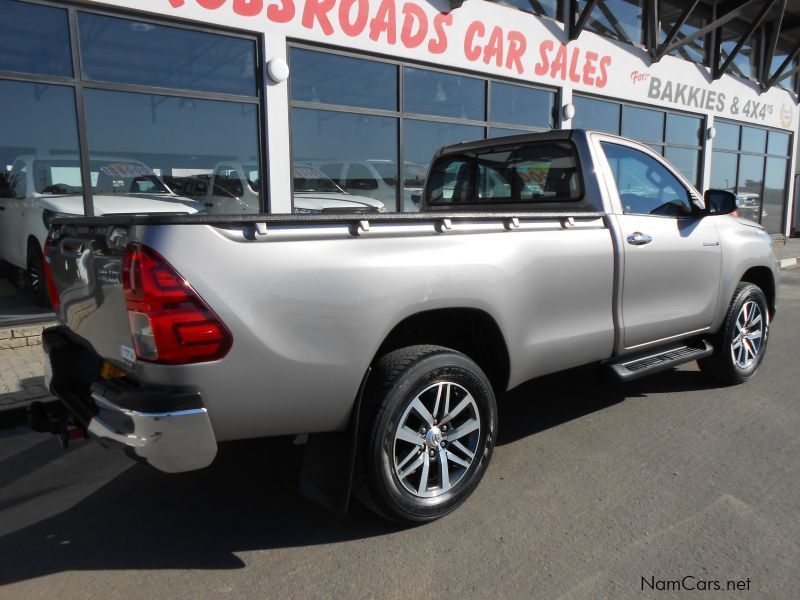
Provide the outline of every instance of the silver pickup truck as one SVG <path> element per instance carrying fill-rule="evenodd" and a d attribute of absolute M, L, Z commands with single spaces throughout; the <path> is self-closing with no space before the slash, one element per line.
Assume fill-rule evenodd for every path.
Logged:
<path fill-rule="evenodd" d="M 47 280 L 61 325 L 45 332 L 50 387 L 64 407 L 35 405 L 30 415 L 33 427 L 67 436 L 85 430 L 106 445 L 122 445 L 130 454 L 168 473 L 199 469 L 213 462 L 220 441 L 309 433 L 301 491 L 343 512 L 352 494 L 388 519 L 425 522 L 453 511 L 477 486 L 489 463 L 497 433 L 496 397 L 528 380 L 583 364 L 602 363 L 623 381 L 697 359 L 703 372 L 726 384 L 743 383 L 756 373 L 765 352 L 779 282 L 769 236 L 759 225 L 736 217 L 736 198 L 729 192 L 710 190 L 703 196 L 662 157 L 643 145 L 605 134 L 575 130 L 525 135 L 443 147 L 433 159 L 422 196 L 421 214 L 110 216 L 56 220 L 46 243 Z"/>

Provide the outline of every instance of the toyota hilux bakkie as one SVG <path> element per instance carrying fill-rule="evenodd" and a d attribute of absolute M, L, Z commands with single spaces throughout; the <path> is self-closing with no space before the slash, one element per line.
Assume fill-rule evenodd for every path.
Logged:
<path fill-rule="evenodd" d="M 704 373 L 726 384 L 744 383 L 756 373 L 765 353 L 779 283 L 769 235 L 757 224 L 737 217 L 735 195 L 711 189 L 702 196 L 675 168 L 646 146 L 612 135 L 577 130 L 540 133 L 460 144 L 441 149 L 432 160 L 418 214 L 108 216 L 55 220 L 46 249 L 48 279 L 60 325 L 45 332 L 50 387 L 67 410 L 38 405 L 31 414 L 33 426 L 65 435 L 70 428 L 83 428 L 106 445 L 116 444 L 164 472 L 200 469 L 213 462 L 219 442 L 271 436 L 309 434 L 301 488 L 307 495 L 344 510 L 351 495 L 390 519 L 422 523 L 449 513 L 471 494 L 487 468 L 497 436 L 496 397 L 532 378 L 581 365 L 600 362 L 623 381 L 696 360 Z"/>

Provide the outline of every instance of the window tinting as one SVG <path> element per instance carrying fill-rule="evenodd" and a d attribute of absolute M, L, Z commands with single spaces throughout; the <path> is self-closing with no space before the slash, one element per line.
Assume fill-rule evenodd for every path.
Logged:
<path fill-rule="evenodd" d="M 764 153 L 766 149 L 767 130 L 763 129 L 744 126 L 742 130 L 741 148 L 743 151 L 750 152 Z"/>
<path fill-rule="evenodd" d="M 290 48 L 291 74 L 291 92 L 293 100 L 391 110 L 397 110 L 397 66 L 385 63 L 298 48 Z"/>
<path fill-rule="evenodd" d="M 292 113 L 292 162 L 294 170 L 298 167 L 316 169 L 353 196 L 342 197 L 340 189 L 338 197 L 333 191 L 309 196 L 296 188 L 294 199 L 295 212 L 314 212 L 349 209 L 354 210 L 397 210 L 397 118 L 311 109 L 293 108 Z"/>
<path fill-rule="evenodd" d="M 431 160 L 436 151 L 441 147 L 461 142 L 483 139 L 484 135 L 484 128 L 478 126 L 407 119 L 404 123 L 404 147 L 406 160 L 412 164 L 427 172 Z M 418 180 L 414 182 L 406 182 L 403 199 L 404 210 L 409 211 L 417 210 L 419 202 L 415 195 L 422 191 Z"/>
<path fill-rule="evenodd" d="M 633 214 L 667 216 L 678 216 L 691 214 L 692 209 L 688 191 L 674 175 L 655 159 L 640 151 L 624 146 L 604 142 L 602 145 L 614 175 L 623 209 L 625 214 Z"/>
<path fill-rule="evenodd" d="M 586 23 L 586 29 L 607 37 L 634 44 L 640 44 L 642 40 L 642 28 L 643 18 L 642 0 L 598 0 L 592 10 Z M 585 8 L 588 0 L 578 0 L 578 12 Z"/>
<path fill-rule="evenodd" d="M 254 41 L 239 38 L 87 13 L 79 13 L 79 25 L 83 79 L 250 96 L 256 95 L 256 49 Z"/>
<path fill-rule="evenodd" d="M 770 232 L 778 232 L 783 231 L 783 219 L 785 207 L 786 185 L 786 177 L 789 163 L 787 159 L 767 157 L 764 181 L 762 225 Z"/>
<path fill-rule="evenodd" d="M 622 135 L 634 139 L 641 141 L 662 141 L 664 133 L 664 113 L 660 111 L 656 111 L 647 109 L 629 106 L 625 105 L 622 110 Z"/>
<path fill-rule="evenodd" d="M 574 149 L 571 144 L 564 142 L 541 142 L 479 152 L 467 152 L 444 157 L 436 162 L 431 169 L 428 186 L 428 201 L 432 204 L 503 204 L 521 202 L 540 202 L 545 203 L 578 201 L 582 196 L 580 175 Z"/>
<path fill-rule="evenodd" d="M 523 125 L 548 129 L 553 128 L 553 111 L 555 99 L 555 94 L 549 91 L 498 82 L 493 82 L 491 88 L 491 113 L 490 118 L 493 122 Z"/>
<path fill-rule="evenodd" d="M 110 212 L 187 212 L 206 211 L 212 214 L 254 213 L 259 211 L 260 176 L 258 172 L 258 105 L 146 94 L 95 90 L 85 90 L 89 148 L 91 161 L 95 211 L 99 214 Z M 247 184 L 236 190 L 230 184 L 235 172 L 239 179 Z M 181 189 L 186 197 L 173 194 L 173 187 Z M 166 178 L 173 186 L 166 185 Z"/>
<path fill-rule="evenodd" d="M 0 0 L 0 70 L 45 75 L 71 77 L 73 73 L 67 11 L 63 9 L 43 6 L 10 0 Z"/>
<path fill-rule="evenodd" d="M 486 88 L 486 84 L 484 80 L 458 75 L 409 67 L 404 67 L 404 112 L 476 120 L 485 120 Z"/>
<path fill-rule="evenodd" d="M 667 143 L 684 145 L 690 145 L 697 146 L 702 144 L 702 119 L 673 113 L 667 113 L 666 120 L 666 139 Z"/>
<path fill-rule="evenodd" d="M 716 122 L 714 126 L 716 131 L 715 137 L 713 141 L 713 145 L 715 149 L 725 149 L 738 150 L 739 146 L 739 140 L 740 126 L 722 122 Z"/>
<path fill-rule="evenodd" d="M 684 4 L 676 2 L 667 2 L 661 1 L 658 5 L 660 15 L 661 28 L 659 32 L 659 44 L 663 43 L 686 8 Z M 706 49 L 706 36 L 701 36 L 674 50 L 670 51 L 670 55 L 677 56 L 686 60 L 701 64 L 705 61 Z M 705 18 L 693 11 L 677 33 L 675 40 L 680 41 L 704 27 L 708 23 Z"/>
<path fill-rule="evenodd" d="M 553 18 L 557 18 L 559 0 L 501 0 L 501 3 L 517 7 L 526 12 L 530 12 L 534 14 L 547 16 Z"/>
<path fill-rule="evenodd" d="M 620 114 L 621 106 L 617 103 L 611 102 L 580 96 L 573 96 L 573 102 L 575 109 L 575 116 L 572 120 L 572 127 L 576 129 L 593 129 L 614 134 L 620 134 Z"/>
<path fill-rule="evenodd" d="M 770 154 L 778 154 L 783 156 L 790 154 L 790 150 L 789 146 L 790 140 L 790 135 L 786 133 L 782 133 L 774 131 L 769 131 L 768 148 L 767 152 Z"/>
<path fill-rule="evenodd" d="M 0 198 L 8 195 L 9 181 L 14 181 L 16 175 L 12 169 L 15 165 L 35 174 L 34 190 L 26 188 L 26 192 L 35 192 L 43 194 L 71 194 L 74 199 L 64 201 L 75 214 L 83 214 L 80 168 L 78 161 L 78 136 L 74 90 L 69 87 L 0 80 L 0 114 L 14 115 L 14 119 L 3 119 L 3 134 L 0 138 L 0 171 L 5 177 L 5 190 L 0 190 Z M 35 161 L 61 161 L 62 168 L 48 167 L 42 162 L 31 172 Z M 0 238 L 7 238 L 15 232 L 4 228 L 0 233 Z M 25 183 L 16 176 L 18 188 Z M 0 220 L 9 218 L 9 214 L 0 214 Z"/>

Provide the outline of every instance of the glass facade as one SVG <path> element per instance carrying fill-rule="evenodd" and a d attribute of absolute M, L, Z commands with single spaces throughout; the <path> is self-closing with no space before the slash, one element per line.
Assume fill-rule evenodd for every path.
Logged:
<path fill-rule="evenodd" d="M 501 136 L 552 129 L 556 95 L 554 91 L 434 69 L 420 68 L 395 61 L 371 59 L 292 45 L 290 49 L 291 78 L 293 198 L 295 211 L 308 212 L 354 208 L 359 210 L 416 211 L 430 161 L 437 149 L 446 145 L 485 138 L 487 134 Z M 310 184 L 308 178 L 316 178 L 318 183 Z M 314 187 L 328 191 L 309 191 Z"/>
<path fill-rule="evenodd" d="M 592 9 L 586 22 L 586 30 L 627 43 L 636 44 L 641 44 L 643 40 L 643 0 L 598 0 Z M 589 0 L 579 0 L 577 4 L 579 14 L 583 11 Z"/>
<path fill-rule="evenodd" d="M 5 117 L 0 128 L 0 325 L 49 313 L 49 300 L 43 284 L 42 246 L 52 217 L 85 214 L 90 207 L 95 215 L 114 213 L 183 213 L 238 214 L 262 211 L 262 107 L 257 44 L 254 36 L 225 35 L 104 14 L 86 9 L 0 0 L 0 113 Z"/>
<path fill-rule="evenodd" d="M 701 167 L 703 118 L 614 102 L 585 96 L 575 95 L 573 101 L 576 113 L 572 121 L 573 128 L 593 129 L 627 137 L 645 143 L 668 160 L 691 182 L 697 187 L 701 187 Z"/>
<path fill-rule="evenodd" d="M 787 133 L 717 120 L 714 125 L 717 133 L 713 141 L 711 187 L 730 191 L 736 194 L 738 210 L 741 216 L 759 222 L 771 233 L 782 233 L 787 196 L 791 143 L 791 136 Z"/>

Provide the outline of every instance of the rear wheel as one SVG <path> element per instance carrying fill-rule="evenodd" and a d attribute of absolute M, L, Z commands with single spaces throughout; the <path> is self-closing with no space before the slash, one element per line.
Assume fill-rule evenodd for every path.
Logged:
<path fill-rule="evenodd" d="M 44 260 L 42 250 L 39 245 L 34 239 L 28 242 L 26 269 L 27 286 L 34 298 L 34 302 L 38 306 L 46 308 L 50 308 L 51 304 L 47 287 L 44 268 Z"/>
<path fill-rule="evenodd" d="M 446 515 L 463 503 L 479 483 L 490 460 L 495 440 L 497 424 L 496 402 L 490 383 L 480 368 L 466 356 L 446 348 L 434 346 L 414 346 L 390 352 L 378 361 L 368 389 L 368 404 L 362 421 L 358 471 L 361 480 L 356 493 L 365 505 L 391 520 L 415 523 L 431 521 Z"/>
<path fill-rule="evenodd" d="M 733 385 L 742 383 L 752 378 L 758 370 L 766 350 L 769 330 L 769 317 L 767 301 L 763 291 L 754 284 L 742 282 L 737 287 L 722 326 L 714 341 L 715 353 L 710 357 L 697 362 L 704 373 L 721 382 Z"/>

